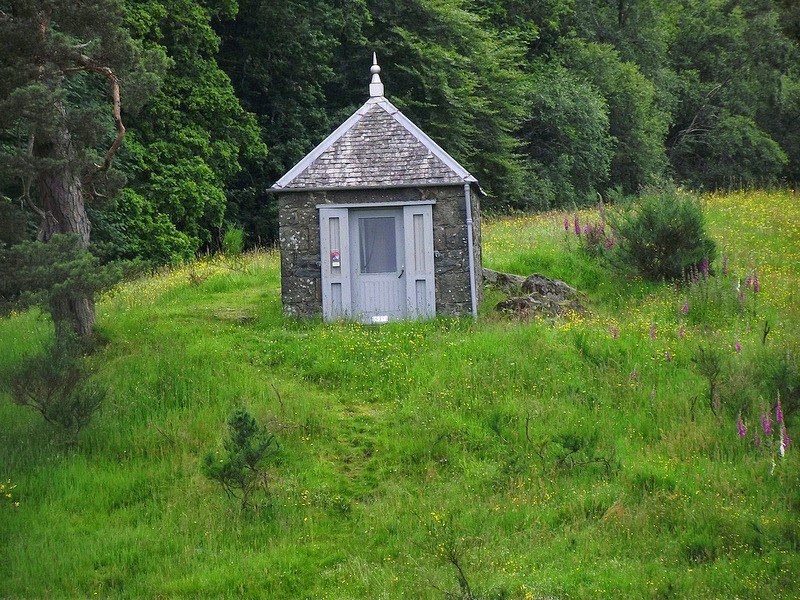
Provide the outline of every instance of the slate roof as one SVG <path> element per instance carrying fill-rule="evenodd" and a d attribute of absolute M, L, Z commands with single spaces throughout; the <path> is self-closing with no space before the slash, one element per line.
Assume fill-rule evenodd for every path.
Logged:
<path fill-rule="evenodd" d="M 478 183 L 474 177 L 385 98 L 381 95 L 372 97 L 346 121 L 271 187 L 277 191 L 365 187 L 387 187 Z"/>

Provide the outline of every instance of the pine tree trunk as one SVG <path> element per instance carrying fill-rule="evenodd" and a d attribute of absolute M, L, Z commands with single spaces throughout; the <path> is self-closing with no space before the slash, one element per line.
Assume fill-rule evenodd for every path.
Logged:
<path fill-rule="evenodd" d="M 85 248 L 89 245 L 91 225 L 85 208 L 82 182 L 76 170 L 77 163 L 69 131 L 65 124 L 45 139 L 37 140 L 34 151 L 37 156 L 52 161 L 52 167 L 41 172 L 36 183 L 36 189 L 43 215 L 38 235 L 41 241 L 48 241 L 56 234 L 77 234 Z M 86 340 L 92 333 L 95 321 L 94 300 L 88 295 L 77 292 L 70 297 L 57 297 L 52 300 L 50 308 L 58 340 L 71 331 Z M 60 104 L 56 109 L 65 116 L 64 108 Z"/>

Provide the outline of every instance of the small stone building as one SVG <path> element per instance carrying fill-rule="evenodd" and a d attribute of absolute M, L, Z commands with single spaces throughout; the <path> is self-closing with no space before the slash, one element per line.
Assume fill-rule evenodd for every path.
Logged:
<path fill-rule="evenodd" d="M 410 318 L 428 318 L 438 315 L 476 315 L 481 295 L 481 259 L 478 181 L 385 98 L 379 67 L 373 57 L 370 99 L 320 144 L 271 187 L 279 196 L 279 239 L 281 255 L 282 299 L 285 314 L 296 316 L 323 315 L 324 320 L 351 319 L 367 323 L 377 323 Z"/>

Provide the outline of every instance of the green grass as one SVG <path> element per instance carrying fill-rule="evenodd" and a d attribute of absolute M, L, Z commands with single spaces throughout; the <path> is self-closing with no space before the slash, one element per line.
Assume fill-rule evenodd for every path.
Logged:
<path fill-rule="evenodd" d="M 477 598 L 792 598 L 800 587 L 800 456 L 793 445 L 782 459 L 737 436 L 735 422 L 741 409 L 752 432 L 758 430 L 759 403 L 771 402 L 770 370 L 798 346 L 800 269 L 800 200 L 790 192 L 707 197 L 709 227 L 728 259 L 729 274 L 688 290 L 623 278 L 585 256 L 573 234 L 564 234 L 562 213 L 491 221 L 483 225 L 484 266 L 526 274 L 534 271 L 566 280 L 586 294 L 587 315 L 530 321 L 498 317 L 486 302 L 479 321 L 452 319 L 371 327 L 347 323 L 296 322 L 280 316 L 278 255 L 258 252 L 241 264 L 215 259 L 124 285 L 99 303 L 99 327 L 110 342 L 90 362 L 110 395 L 75 447 L 64 447 L 36 415 L 0 396 L 0 481 L 17 486 L 0 503 L 0 597 L 91 597 L 440 598 L 460 596 L 456 562 Z M 231 409 L 244 405 L 281 443 L 273 466 L 270 507 L 247 514 L 199 471 L 204 454 L 219 447 Z M 0 321 L 0 376 L 50 334 L 47 319 L 28 312 Z M 717 417 L 709 409 L 708 386 L 692 359 L 700 346 L 719 351 L 725 366 Z M 756 268 L 763 288 L 740 307 L 732 286 Z M 796 409 L 789 420 L 789 435 L 799 438 Z M 772 330 L 762 345 L 761 328 L 766 319 Z"/>

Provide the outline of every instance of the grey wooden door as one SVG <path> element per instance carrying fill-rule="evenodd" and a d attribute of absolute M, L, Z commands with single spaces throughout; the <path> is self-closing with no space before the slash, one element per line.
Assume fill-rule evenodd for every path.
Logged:
<path fill-rule="evenodd" d="M 378 323 L 402 319 L 407 315 L 405 268 L 405 246 L 403 209 L 399 208 L 378 209 L 351 210 L 349 218 L 351 254 L 350 259 L 352 290 L 352 315 L 365 323 Z"/>
<path fill-rule="evenodd" d="M 378 323 L 405 318 L 431 318 L 435 316 L 435 290 L 432 205 L 419 203 L 410 203 L 404 206 L 359 208 L 343 206 L 320 207 L 321 275 L 323 316 L 326 321 L 353 318 L 369 323 Z"/>

